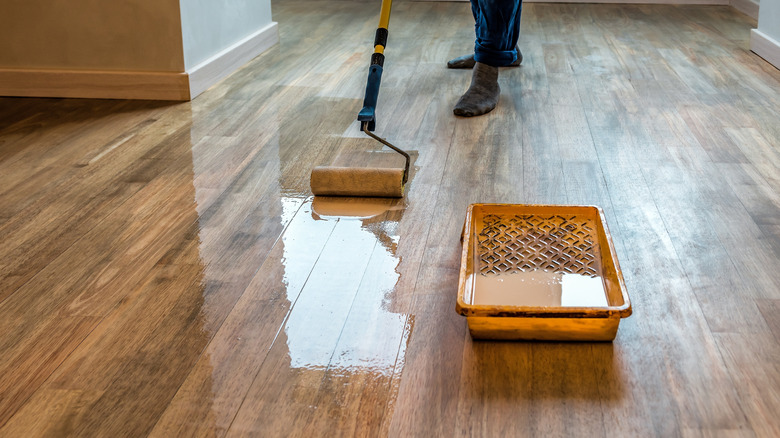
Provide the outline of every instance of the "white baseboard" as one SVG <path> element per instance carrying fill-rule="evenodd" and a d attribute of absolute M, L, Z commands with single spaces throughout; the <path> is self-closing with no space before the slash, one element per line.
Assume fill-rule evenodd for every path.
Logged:
<path fill-rule="evenodd" d="M 759 3 L 753 0 L 730 0 L 731 6 L 743 13 L 757 20 L 758 18 L 759 7 Z"/>
<path fill-rule="evenodd" d="M 223 79 L 260 54 L 279 42 L 278 26 L 276 22 L 272 22 L 271 24 L 229 47 L 205 61 L 188 70 L 190 97 L 192 99 Z"/>
<path fill-rule="evenodd" d="M 86 70 L 26 69 L 0 69 L 0 96 L 33 97 L 94 98 L 126 99 L 175 100 L 189 100 L 189 86 L 186 73 L 166 72 L 102 71 Z"/>
<path fill-rule="evenodd" d="M 751 29 L 750 49 L 755 53 L 779 69 L 780 69 L 780 43 L 757 29 Z"/>

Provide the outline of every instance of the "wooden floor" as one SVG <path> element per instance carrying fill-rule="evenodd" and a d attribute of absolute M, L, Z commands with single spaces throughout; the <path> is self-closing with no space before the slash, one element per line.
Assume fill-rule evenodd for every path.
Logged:
<path fill-rule="evenodd" d="M 391 436 L 780 437 L 780 72 L 748 50 L 753 20 L 728 7 L 526 4 L 520 45 L 526 58 L 520 68 L 502 70 L 500 106 L 488 116 L 472 119 L 454 118 L 451 107 L 470 82 L 470 72 L 446 70 L 444 61 L 471 50 L 474 26 L 467 3 L 403 2 L 394 5 L 376 132 L 413 153 L 415 170 L 405 200 L 341 205 L 311 197 L 307 179 L 313 166 L 334 162 L 387 163 L 395 157 L 360 135 L 353 121 L 361 102 L 378 7 L 377 2 L 280 0 L 272 4 L 282 43 L 190 103 L 0 98 L 0 437 L 70 436 Z M 511 343 L 471 341 L 464 318 L 455 313 L 461 229 L 467 205 L 473 202 L 598 204 L 605 209 L 635 314 L 622 322 L 615 343 Z"/>

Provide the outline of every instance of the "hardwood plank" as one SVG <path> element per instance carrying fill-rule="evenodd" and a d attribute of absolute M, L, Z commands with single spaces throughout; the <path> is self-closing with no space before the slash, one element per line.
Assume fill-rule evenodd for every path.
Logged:
<path fill-rule="evenodd" d="M 631 185 L 619 185 L 618 181 L 631 178 L 635 171 L 612 166 L 604 168 L 618 223 L 611 227 L 613 234 L 624 238 L 628 252 L 621 262 L 626 283 L 631 293 L 636 319 L 630 318 L 622 324 L 618 336 L 624 349 L 621 356 L 632 370 L 627 376 L 626 388 L 632 388 L 633 398 L 628 406 L 619 404 L 605 412 L 606 423 L 633 428 L 642 427 L 642 434 L 671 436 L 681 434 L 683 429 L 704 425 L 728 429 L 744 427 L 743 415 L 733 396 L 725 370 L 698 303 L 675 248 L 675 244 L 663 222 L 657 203 L 647 201 L 658 191 L 647 184 L 648 178 Z M 630 421 L 619 421 L 614 417 L 640 415 L 642 411 L 655 413 L 649 423 L 638 424 Z M 713 380 L 721 381 L 715 394 L 712 385 Z M 647 354 L 648 351 L 664 351 L 663 356 Z M 670 423 L 662 419 L 667 415 L 675 420 Z M 698 339 L 695 346 L 690 343 L 692 338 Z M 641 382 L 655 382 L 649 387 Z"/>
<path fill-rule="evenodd" d="M 53 378 L 50 388 L 60 388 L 86 392 L 101 391 L 101 396 L 85 404 L 74 406 L 60 421 L 73 417 L 79 418 L 69 434 L 92 434 L 103 435 L 127 433 L 133 435 L 146 435 L 180 384 L 182 372 L 188 369 L 210 339 L 204 323 L 208 320 L 200 312 L 210 288 L 198 285 L 202 267 L 196 265 L 187 270 L 175 269 L 156 277 L 139 292 L 137 299 L 127 300 L 128 306 L 117 309 L 121 317 L 110 316 L 99 329 L 99 337 L 86 339 Z M 153 290 L 165 292 L 165 302 L 149 292 Z M 137 321 L 143 318 L 138 313 L 149 318 L 148 327 L 143 327 Z M 157 359 L 163 354 L 172 356 L 162 362 Z M 99 362 L 95 360 L 95 351 L 101 351 Z M 59 423 L 58 427 L 66 427 L 67 423 Z M 17 415 L 19 421 L 25 418 L 21 415 Z"/>
<path fill-rule="evenodd" d="M 451 292 L 456 288 L 458 273 L 452 266 L 457 266 L 460 253 L 459 236 L 462 229 L 466 206 L 480 198 L 490 200 L 500 193 L 484 175 L 495 175 L 499 179 L 509 178 L 503 172 L 505 167 L 494 165 L 497 158 L 507 155 L 517 157 L 520 153 L 511 142 L 507 152 L 498 142 L 482 140 L 494 138 L 499 127 L 487 119 L 475 119 L 456 124 L 441 185 L 448 190 L 438 191 L 434 210 L 439 223 L 428 232 L 428 240 L 416 282 L 417 293 L 410 311 L 414 317 L 409 344 L 406 349 L 406 361 L 398 390 L 398 397 L 388 429 L 390 436 L 452 436 L 456 430 L 455 422 L 446 420 L 457 418 L 460 383 L 457 379 L 445 377 L 460 375 L 462 367 L 461 357 L 466 333 L 465 320 L 454 312 L 454 296 Z M 510 138 L 520 138 L 518 132 Z"/>
<path fill-rule="evenodd" d="M 776 300 L 765 300 L 757 300 L 757 304 L 766 322 L 776 339 L 780 341 L 780 320 L 777 315 L 778 306 L 780 306 L 780 301 Z"/>
<path fill-rule="evenodd" d="M 705 149 L 713 162 L 746 162 L 747 158 L 741 152 L 738 145 L 732 140 L 725 130 L 723 125 L 712 119 L 709 115 L 710 111 L 704 111 L 698 108 L 684 107 L 680 109 L 680 113 L 700 143 Z M 728 110 L 734 111 L 734 108 L 728 108 Z"/>
<path fill-rule="evenodd" d="M 30 380 L 34 377 L 29 367 L 16 367 L 13 362 L 14 357 L 26 357 L 37 349 L 36 336 L 51 336 L 51 325 L 58 327 L 62 315 L 68 315 L 94 318 L 95 322 L 88 331 L 57 329 L 62 343 L 71 347 L 65 354 L 70 356 L 75 348 L 84 348 L 82 342 L 106 313 L 110 311 L 122 297 L 120 293 L 131 287 L 140 279 L 133 276 L 125 278 L 118 274 L 123 272 L 140 274 L 149 269 L 149 262 L 132 264 L 115 259 L 113 267 L 111 261 L 98 257 L 94 257 L 97 267 L 72 254 L 90 255 L 89 249 L 95 237 L 85 239 L 57 262 L 47 269 L 56 269 L 62 265 L 74 275 L 66 280 L 45 273 L 27 285 L 29 289 L 21 290 L 2 303 L 2 310 L 15 318 L 3 319 L 4 331 L 8 336 L 3 344 L 3 359 L 0 364 L 9 376 L 14 376 L 11 388 L 35 387 Z M 135 251 L 143 251 L 148 248 L 152 266 L 164 253 L 152 243 L 143 246 L 144 238 L 153 237 L 142 228 L 131 229 L 123 236 L 120 232 L 115 243 L 128 253 L 130 258 L 135 258 Z M 169 203 L 168 218 L 163 214 L 151 215 L 152 219 L 166 220 L 182 214 L 176 210 L 180 205 Z M 144 337 L 149 335 L 140 326 L 138 330 L 124 333 Z M 106 356 L 93 358 L 101 368 L 106 366 L 101 360 L 112 356 L 107 351 Z M 43 295 L 32 294 L 40 286 L 51 293 Z M 104 236 L 105 229 L 95 229 L 92 236 Z M 19 408 L 21 404 L 8 405 L 11 414 Z M 176 236 L 176 231 L 167 227 L 165 234 Z M 95 379 L 94 369 L 82 375 Z M 58 372 L 69 368 L 68 361 L 58 368 Z M 101 329 L 94 336 L 101 340 Z M 93 248 L 92 253 L 99 252 L 102 248 Z M 43 378 L 48 378 L 52 368 Z M 114 226 L 123 224 L 108 222 Z M 105 372 L 114 368 L 102 368 Z M 39 380 L 38 385 L 42 384 L 44 380 Z M 78 287 L 87 285 L 83 290 Z M 124 271 L 118 267 L 123 265 Z"/>
<path fill-rule="evenodd" d="M 253 166 L 251 160 L 238 169 L 251 169 L 238 175 L 227 194 L 209 210 L 205 211 L 201 219 L 204 226 L 200 231 L 203 241 L 200 249 L 202 257 L 209 261 L 209 266 L 206 271 L 206 289 L 204 294 L 216 297 L 223 303 L 223 309 L 219 311 L 219 304 L 209 302 L 213 300 L 206 298 L 205 305 L 211 305 L 212 312 L 203 322 L 209 331 L 208 326 L 214 324 L 219 325 L 223 316 L 219 313 L 230 309 L 235 301 L 235 292 L 241 292 L 251 276 L 255 271 L 245 254 L 253 254 L 253 257 L 265 257 L 265 253 L 261 250 L 263 245 L 272 244 L 278 234 L 268 233 L 273 230 L 273 225 L 270 229 L 261 218 L 269 214 L 272 221 L 276 213 L 272 210 L 259 215 L 255 214 L 253 223 L 244 223 L 246 215 L 258 208 L 258 202 L 253 194 L 261 194 L 268 191 L 267 176 L 273 177 L 274 172 L 266 172 L 267 166 Z M 70 362 L 78 364 L 76 369 L 68 371 L 70 377 L 62 377 L 59 385 L 71 385 L 63 382 L 74 381 L 89 388 L 91 384 L 103 388 L 115 379 L 116 373 L 121 372 L 123 368 L 121 360 L 116 366 L 105 367 L 105 359 L 112 356 L 111 349 L 105 345 L 117 345 L 125 348 L 129 345 L 135 345 L 139 347 L 144 344 L 145 336 L 134 341 L 127 339 L 112 342 L 115 336 L 121 337 L 134 332 L 122 330 L 123 325 L 110 318 L 102 324 L 109 327 L 115 326 L 120 329 L 109 330 L 100 334 L 98 339 L 109 339 L 108 344 L 99 343 L 95 345 L 90 342 L 85 342 L 74 354 L 75 359 Z M 182 203 L 171 202 L 170 195 L 167 189 L 176 188 L 176 178 L 173 185 L 164 178 L 159 178 L 153 182 L 160 180 L 161 184 L 151 184 L 139 193 L 144 196 L 148 190 L 152 193 L 159 193 L 159 200 L 169 201 L 168 211 L 176 214 L 169 219 L 174 223 L 182 223 L 184 231 L 196 224 L 194 215 L 187 217 L 188 210 L 194 213 L 194 196 L 191 165 L 192 157 L 186 155 L 178 162 L 184 165 L 179 172 L 180 180 L 188 190 L 173 191 L 191 209 L 176 209 Z M 74 303 L 67 304 L 69 311 L 78 313 L 86 309 L 101 315 L 114 307 L 117 299 L 128 300 L 126 296 L 108 294 L 92 295 L 102 286 L 101 281 L 110 284 L 117 282 L 110 277 L 116 276 L 120 270 L 111 268 L 112 261 L 109 261 L 106 267 L 102 269 L 106 277 L 93 283 L 97 289 L 77 296 Z M 115 213 L 114 217 L 123 217 L 128 209 L 136 208 L 144 215 L 144 208 L 150 208 L 160 210 L 155 203 L 155 197 L 136 196 L 141 205 L 126 205 Z M 155 239 L 150 238 L 148 229 L 142 228 L 134 232 L 148 234 L 141 239 L 129 238 L 124 245 L 132 245 L 128 252 L 132 258 L 137 251 L 142 251 L 142 245 L 132 241 L 137 240 L 150 242 L 150 245 L 156 245 Z M 99 406 L 110 405 L 110 402 L 120 403 L 112 406 L 118 410 L 129 409 L 128 414 L 132 414 L 136 407 L 121 404 L 121 400 L 109 399 L 109 394 L 113 397 L 114 393 L 108 393 L 94 402 Z M 123 222 L 105 221 L 101 226 L 95 229 L 92 234 L 98 236 L 103 235 L 105 226 L 113 227 Z M 97 364 L 88 359 L 84 360 L 83 355 L 91 359 L 93 348 L 102 351 L 101 361 Z M 14 328 L 18 330 L 41 324 L 33 320 L 28 320 L 21 325 L 17 324 Z M 146 375 L 142 374 L 135 377 L 131 376 L 125 384 L 130 388 L 139 384 L 138 379 Z M 165 253 L 158 253 L 162 260 L 174 257 L 182 257 L 175 254 L 177 247 Z M 145 295 L 154 296 L 152 290 L 160 285 L 152 281 L 151 290 L 142 288 L 139 293 L 142 297 Z M 48 304 L 56 311 L 61 304 L 57 304 L 57 295 L 52 295 Z M 76 252 L 80 250 L 79 246 L 90 245 L 93 238 L 86 238 L 75 248 Z M 236 202 L 235 197 L 228 196 L 232 191 L 246 195 Z M 169 234 L 174 240 L 178 233 L 172 233 L 172 229 L 168 227 L 160 230 Z M 240 269 L 236 270 L 233 263 L 238 260 L 245 262 Z M 121 425 L 121 419 L 116 412 L 112 415 L 117 418 L 119 422 L 113 424 L 113 428 Z M 181 278 L 188 284 L 186 279 L 193 277 L 185 274 Z M 65 364 L 61 369 L 68 370 L 73 365 Z M 23 298 L 24 294 L 15 294 L 12 298 Z M 46 317 L 40 311 L 36 319 Z M 139 427 L 151 427 L 153 420 L 150 425 L 145 426 L 139 421 Z M 242 280 L 241 269 L 247 270 Z M 65 298 L 73 299 L 67 295 L 61 295 L 60 299 Z M 141 265 L 137 272 L 143 273 L 143 265 Z M 191 236 L 193 232 L 187 231 L 184 236 Z M 221 226 L 209 228 L 209 223 Z M 185 242 L 200 242 L 188 238 Z M 200 353 L 196 348 L 193 352 L 196 356 Z M 162 239 L 163 245 L 171 240 Z M 209 229 L 216 229 L 219 231 L 210 233 Z M 262 209 L 267 211 L 268 206 L 262 205 Z M 186 244 L 177 249 L 189 248 Z M 229 202 L 229 210 L 223 207 Z M 265 240 L 256 237 L 266 235 Z M 96 372 L 94 368 L 102 368 L 100 372 Z M 99 411 L 93 406 L 90 411 Z M 204 237 L 213 235 L 214 239 Z M 184 259 L 193 259 L 192 255 Z M 199 275 L 194 281 L 200 281 Z M 88 415 L 82 419 L 88 421 Z M 195 236 L 199 229 L 194 229 Z M 151 258 L 152 264 L 157 259 Z M 254 153 L 262 158 L 262 154 Z M 112 262 L 120 265 L 116 260 Z M 130 325 L 134 319 L 130 318 Z M 232 286 L 233 293 L 229 292 Z M 177 221 L 179 217 L 184 220 Z M 144 334 L 142 330 L 137 333 Z M 231 281 L 226 281 L 229 276 Z M 121 286 L 117 291 L 122 291 Z M 141 309 L 148 307 L 143 305 Z M 84 409 L 90 408 L 85 405 Z M 151 405 L 146 407 L 152 409 Z M 195 259 L 198 257 L 196 252 Z"/>
<path fill-rule="evenodd" d="M 751 163 L 766 181 L 776 188 L 780 183 L 778 176 L 778 169 L 780 169 L 780 153 L 760 132 L 753 128 L 743 128 L 741 129 L 728 129 L 727 133 L 743 151 Z"/>
<path fill-rule="evenodd" d="M 410 342 L 406 349 L 406 360 L 398 391 L 398 399 L 395 403 L 394 414 L 389 421 L 388 436 L 420 436 L 443 435 L 452 436 L 454 432 L 460 381 L 452 376 L 459 376 L 462 368 L 462 347 L 466 334 L 465 321 L 453 311 L 455 300 L 441 293 L 442 288 L 441 283 L 428 280 L 419 284 L 427 291 L 435 291 L 439 294 L 418 295 L 412 308 L 414 319 L 410 327 Z M 447 274 L 450 278 L 457 275 L 442 268 L 435 269 L 427 268 L 428 272 Z M 434 277 L 430 273 L 425 277 Z"/>
<path fill-rule="evenodd" d="M 295 424 L 309 418 L 315 408 L 315 400 L 326 370 L 333 356 L 370 255 L 377 244 L 376 239 L 360 234 L 360 223 L 353 221 L 339 221 L 336 225 L 287 318 L 246 396 L 227 435 L 257 433 L 262 430 L 273 435 L 287 435 L 296 430 Z M 345 254 L 342 248 L 350 248 Z"/>
<path fill-rule="evenodd" d="M 21 411 L 0 429 L 3 434 L 9 436 L 65 436 L 73 434 L 73 428 L 82 418 L 72 415 L 73 412 L 83 413 L 83 405 L 94 403 L 101 396 L 102 392 L 87 392 L 75 390 L 59 389 L 47 389 L 37 391 L 29 402 L 25 404 Z"/>
<path fill-rule="evenodd" d="M 610 345 L 535 343 L 520 344 L 480 341 L 468 342 L 464 351 L 462 383 L 464 388 L 460 397 L 458 415 L 459 435 L 470 436 L 503 435 L 568 435 L 584 429 L 603 436 L 610 425 L 604 425 L 600 406 L 604 401 L 620 397 L 620 383 L 606 388 L 604 380 L 614 379 Z"/>
<path fill-rule="evenodd" d="M 549 129 L 552 124 L 552 108 L 548 106 L 543 106 L 538 110 L 529 110 L 523 113 L 523 187 L 524 191 L 523 196 L 524 202 L 531 203 L 565 203 L 565 186 L 561 166 L 561 159 L 556 134 Z M 537 101 L 528 100 L 529 103 Z"/>
<path fill-rule="evenodd" d="M 777 365 L 780 360 L 780 346 L 777 342 L 777 338 L 768 333 L 747 336 L 735 334 L 722 334 L 716 335 L 716 339 L 736 388 L 740 403 L 756 436 L 773 436 L 780 433 L 780 427 L 773 417 L 780 405 L 780 396 L 772 389 L 777 387 L 780 375 L 777 371 Z"/>
<path fill-rule="evenodd" d="M 370 435 L 379 429 L 393 393 L 393 375 L 398 362 L 404 360 L 404 343 L 407 337 L 407 310 L 410 304 L 396 298 L 394 290 L 400 279 L 397 271 L 400 261 L 396 253 L 395 241 L 398 237 L 393 232 L 393 221 L 386 220 L 365 225 L 378 227 L 366 229 L 376 235 L 377 243 L 372 253 L 334 351 L 326 370 L 314 405 L 318 408 L 313 412 L 304 430 L 304 434 L 316 434 L 324 430 L 335 436 L 353 436 Z"/>
<path fill-rule="evenodd" d="M 5 262 L 0 263 L 0 274 L 5 280 L 0 288 L 0 298 L 5 298 L 63 252 L 137 191 L 161 168 L 167 167 L 169 158 L 178 153 L 173 147 L 184 144 L 181 139 L 189 133 L 180 121 L 176 122 L 177 128 L 166 127 L 166 120 L 162 120 L 149 127 L 143 135 L 138 135 L 118 151 L 121 157 L 105 162 L 100 161 L 84 175 L 73 175 L 66 184 L 57 185 L 57 189 L 48 191 L 34 203 L 29 205 L 0 227 L 6 243 L 0 251 L 4 260 L 16 260 L 11 267 Z M 177 133 L 161 142 L 149 142 L 150 138 L 158 137 L 166 131 L 170 134 Z M 165 119 L 174 120 L 181 114 L 169 113 Z"/>
<path fill-rule="evenodd" d="M 184 202 L 191 204 L 191 195 L 187 196 L 186 186 L 192 187 L 190 183 L 174 175 L 170 178 L 161 178 L 146 187 L 134 202 L 125 206 L 132 214 L 122 211 L 115 212 L 111 219 L 94 228 L 54 262 L 47 265 L 44 271 L 21 289 L 0 304 L 0 309 L 10 316 L 2 321 L 3 331 L 8 335 L 0 345 L 7 355 L 7 349 L 52 317 L 65 310 L 66 314 L 88 316 L 104 316 L 115 304 L 110 298 L 101 295 L 101 291 L 118 292 L 141 281 L 131 275 L 124 277 L 123 273 L 141 273 L 156 261 L 153 257 L 154 252 L 164 253 L 164 249 L 155 246 L 153 236 L 143 224 L 145 220 L 151 220 L 153 229 L 159 220 L 164 224 L 166 219 L 182 217 L 191 219 L 185 224 L 190 227 L 194 222 L 194 215 L 190 215 L 188 210 L 177 210 L 181 205 L 181 198 L 171 197 L 167 190 L 184 189 Z M 143 211 L 142 207 L 146 201 L 168 203 L 167 208 L 148 211 Z M 137 254 L 145 250 L 152 260 L 138 261 Z M 157 227 L 156 232 L 176 235 L 171 228 Z M 110 264 L 112 260 L 125 269 L 111 268 Z M 59 276 L 56 272 L 68 272 L 67 276 Z M 35 293 L 40 290 L 47 290 L 46 294 Z"/>
<path fill-rule="evenodd" d="M 0 380 L 0 392 L 3 402 L 0 408 L 0 425 L 5 424 L 8 420 L 38 389 L 54 370 L 58 368 L 70 353 L 96 326 L 98 319 L 93 317 L 67 317 L 55 319 L 34 336 L 30 340 L 25 354 L 17 354 L 6 358 L 7 362 Z"/>
<path fill-rule="evenodd" d="M 308 273 L 319 257 L 320 251 L 332 232 L 335 223 L 311 220 L 311 204 L 307 203 L 296 212 L 284 234 L 274 247 L 223 324 L 215 335 L 211 345 L 192 370 L 152 432 L 152 436 L 225 434 L 277 335 L 306 281 Z"/>
<path fill-rule="evenodd" d="M 284 224 L 280 223 L 281 205 L 272 207 L 265 199 L 268 195 L 268 185 L 261 168 L 256 162 L 248 164 L 223 197 L 210 211 L 201 216 L 202 225 L 199 242 L 199 260 L 206 260 L 202 279 L 196 278 L 202 286 L 193 289 L 191 297 L 186 296 L 178 300 L 170 316 L 162 321 L 149 342 L 141 348 L 145 355 L 156 356 L 168 349 L 183 348 L 177 355 L 181 361 L 171 363 L 168 368 L 127 372 L 110 384 L 120 389 L 107 392 L 118 396 L 104 397 L 91 409 L 85 421 L 90 428 L 109 431 L 127 421 L 122 419 L 121 415 L 136 416 L 139 427 L 145 427 L 144 433 L 148 433 L 166 408 L 216 330 L 222 323 L 266 256 L 268 250 L 276 240 Z M 125 387 L 129 391 L 167 393 L 158 404 L 134 405 L 125 401 L 121 396 Z M 144 376 L 152 374 L 171 382 L 169 387 L 155 388 Z M 111 425 L 99 420 L 101 409 L 108 409 L 116 420 Z M 182 316 L 182 312 L 198 312 L 194 321 Z M 268 175 L 274 177 L 276 170 L 272 168 Z M 193 338 L 194 345 L 182 341 Z M 98 423 L 89 425 L 90 419 Z"/>
<path fill-rule="evenodd" d="M 710 328 L 713 332 L 732 331 L 744 332 L 759 329 L 755 324 L 759 312 L 752 300 L 759 292 L 751 285 L 740 280 L 743 275 L 750 275 L 735 264 L 735 245 L 727 245 L 720 230 L 734 228 L 730 226 L 720 226 L 725 222 L 732 222 L 730 218 L 736 214 L 734 200 L 728 194 L 728 187 L 713 187 L 709 185 L 701 185 L 695 176 L 689 176 L 677 166 L 647 170 L 649 186 L 653 192 L 658 194 L 656 204 L 667 225 L 668 232 L 682 263 L 682 267 L 696 293 L 699 303 L 703 307 Z M 691 208 L 702 198 L 709 199 L 709 206 L 702 208 Z M 741 244 L 745 243 L 745 231 L 740 231 Z M 743 230 L 750 228 L 742 221 L 738 225 Z M 723 197 L 722 204 L 731 211 L 720 210 Z M 689 263 L 688 260 L 697 260 L 701 263 Z M 755 247 L 750 252 L 755 256 Z"/>
<path fill-rule="evenodd" d="M 155 106 L 123 103 L 93 105 L 100 113 L 88 114 L 88 118 L 102 123 L 84 124 L 85 118 L 82 110 L 92 107 L 88 105 L 64 105 L 60 102 L 50 102 L 43 111 L 30 119 L 12 126 L 4 131 L 3 137 L 8 140 L 8 147 L 2 148 L 2 152 L 9 154 L 0 164 L 1 208 L 5 217 L 11 217 L 59 185 L 72 183 L 75 176 L 83 176 L 88 169 L 84 168 L 123 144 L 154 121 Z M 35 147 L 44 138 L 46 147 Z"/>

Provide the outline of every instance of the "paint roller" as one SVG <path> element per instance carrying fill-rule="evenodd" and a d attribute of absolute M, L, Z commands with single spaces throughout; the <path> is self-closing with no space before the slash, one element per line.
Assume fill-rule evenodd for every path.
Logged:
<path fill-rule="evenodd" d="M 410 164 L 410 158 L 409 154 L 373 133 L 376 123 L 376 107 L 383 68 L 384 58 L 383 52 L 387 42 L 389 18 L 392 0 L 382 0 L 379 24 L 376 33 L 374 44 L 374 53 L 372 54 L 363 106 L 358 115 L 358 120 L 361 125 L 361 130 L 375 140 L 387 146 L 405 158 L 405 165 L 404 169 L 392 168 L 370 168 L 336 167 L 319 166 L 313 169 L 310 181 L 312 194 L 323 196 L 391 197 L 403 197 L 404 186 L 408 179 Z"/>

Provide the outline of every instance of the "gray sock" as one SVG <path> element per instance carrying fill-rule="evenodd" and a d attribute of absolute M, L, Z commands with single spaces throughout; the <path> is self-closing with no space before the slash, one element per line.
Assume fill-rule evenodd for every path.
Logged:
<path fill-rule="evenodd" d="M 453 59 L 447 62 L 447 67 L 453 69 L 470 69 L 474 67 L 475 64 L 474 55 L 470 54 L 459 57 Z M 513 67 L 519 66 L 522 62 L 523 56 L 518 46 L 516 49 L 517 53 L 517 60 L 508 66 Z"/>
<path fill-rule="evenodd" d="M 473 72 L 471 84 L 469 88 L 456 104 L 453 111 L 455 115 L 468 117 L 481 115 L 492 111 L 497 105 L 500 93 L 500 89 L 498 83 L 498 67 L 493 67 L 482 63 L 476 62 Z"/>

